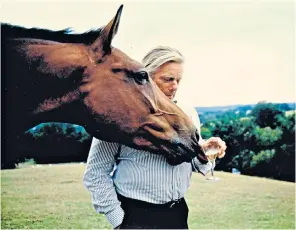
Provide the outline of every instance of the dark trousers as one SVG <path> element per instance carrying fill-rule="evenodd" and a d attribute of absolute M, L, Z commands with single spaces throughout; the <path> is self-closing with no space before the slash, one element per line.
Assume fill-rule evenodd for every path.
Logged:
<path fill-rule="evenodd" d="M 124 197 L 118 194 L 118 198 L 121 202 L 121 205 L 125 213 L 124 219 L 120 227 L 122 229 L 188 229 L 187 218 L 188 220 L 188 207 L 184 198 L 175 203 L 171 202 L 164 204 L 154 204 L 141 201 Z"/>

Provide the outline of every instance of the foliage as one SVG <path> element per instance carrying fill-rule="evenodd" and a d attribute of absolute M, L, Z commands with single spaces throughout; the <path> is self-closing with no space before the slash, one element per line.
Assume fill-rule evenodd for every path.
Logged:
<path fill-rule="evenodd" d="M 274 157 L 276 152 L 275 151 L 274 149 L 270 150 L 263 150 L 261 151 L 257 154 L 252 155 L 251 162 L 250 161 L 251 167 L 255 167 L 257 164 L 264 163 L 270 163 L 270 162 L 273 158 Z"/>
<path fill-rule="evenodd" d="M 243 174 L 269 177 L 284 180 L 295 181 L 295 111 L 287 111 L 292 105 L 266 103 L 261 102 L 251 107 L 248 105 L 234 108 L 228 111 L 212 112 L 207 111 L 201 113 L 203 118 L 201 131 L 203 138 L 207 139 L 212 136 L 219 136 L 227 143 L 227 153 L 224 158 L 218 159 L 216 169 L 231 172 L 233 168 L 237 168 Z M 43 163 L 79 162 L 86 161 L 91 143 L 91 138 L 82 126 L 60 123 L 45 123 L 27 131 L 18 144 L 20 153 L 16 158 L 15 164 L 33 158 L 38 164 Z"/>
<path fill-rule="evenodd" d="M 71 138 L 82 143 L 90 138 L 89 134 L 87 133 L 83 127 L 76 125 L 69 124 L 65 123 L 44 123 L 27 131 L 27 133 L 33 135 L 31 136 L 35 139 L 43 138 L 51 136 L 55 136 L 59 138 L 63 137 L 67 138 Z"/>
<path fill-rule="evenodd" d="M 36 165 L 36 161 L 33 159 L 32 158 L 30 159 L 25 158 L 24 162 L 20 163 L 19 162 L 16 166 L 16 168 L 21 168 L 30 167 L 34 165 Z"/>
<path fill-rule="evenodd" d="M 21 143 L 22 147 L 22 151 L 21 156 L 19 160 L 21 162 L 26 158 L 34 158 L 37 163 L 56 163 L 75 162 L 79 162 L 86 161 L 88 154 L 91 141 L 91 138 L 87 132 L 80 126 L 64 123 L 45 123 L 27 131 L 24 136 Z"/>
<path fill-rule="evenodd" d="M 278 108 L 280 107 L 276 105 L 271 103 L 259 102 L 252 110 L 252 111 L 251 115 L 255 117 L 255 122 L 261 127 L 269 127 L 274 128 L 277 126 L 276 123 L 277 120 L 279 115 L 283 116 L 284 112 Z"/>
<path fill-rule="evenodd" d="M 240 170 L 243 174 L 270 177 L 283 180 L 295 181 L 295 118 L 294 114 L 288 115 L 276 104 L 261 102 L 254 106 L 249 116 L 242 116 L 238 113 L 228 112 L 221 114 L 212 120 L 208 120 L 203 124 L 202 135 L 209 138 L 209 133 L 215 136 L 221 137 L 227 144 L 227 153 L 223 159 L 218 160 L 217 169 L 231 172 L 232 167 Z"/>

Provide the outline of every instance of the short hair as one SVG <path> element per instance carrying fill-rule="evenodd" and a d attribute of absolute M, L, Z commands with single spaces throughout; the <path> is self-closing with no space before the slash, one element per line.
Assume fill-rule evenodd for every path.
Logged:
<path fill-rule="evenodd" d="M 164 46 L 159 46 L 155 48 L 154 48 L 146 54 L 147 55 L 143 58 L 142 63 L 145 67 L 149 75 L 152 77 L 154 72 L 162 65 L 169 62 L 173 62 L 182 63 L 184 62 L 184 58 L 182 54 L 176 49 L 170 47 Z"/>

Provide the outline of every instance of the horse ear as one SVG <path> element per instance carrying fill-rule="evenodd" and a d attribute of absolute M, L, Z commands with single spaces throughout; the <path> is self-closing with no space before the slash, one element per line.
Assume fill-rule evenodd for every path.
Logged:
<path fill-rule="evenodd" d="M 92 44 L 92 48 L 95 52 L 97 51 L 101 51 L 105 54 L 110 52 L 111 50 L 111 44 L 112 40 L 116 34 L 118 30 L 120 19 L 123 7 L 123 5 L 121 5 L 118 10 L 115 17 L 104 27 L 99 38 Z"/>

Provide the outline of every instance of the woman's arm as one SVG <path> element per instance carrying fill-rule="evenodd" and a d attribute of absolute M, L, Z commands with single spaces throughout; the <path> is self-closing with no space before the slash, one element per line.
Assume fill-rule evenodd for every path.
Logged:
<path fill-rule="evenodd" d="M 119 144 L 117 143 L 111 143 L 103 141 L 93 138 L 87 162 L 85 173 L 83 178 L 83 182 L 85 186 L 91 194 L 92 199 L 92 203 L 94 207 L 97 212 L 105 214 L 108 220 L 113 227 L 114 228 L 118 226 L 123 222 L 124 212 L 120 205 L 121 204 L 117 197 L 116 191 L 114 186 L 111 174 L 113 170 L 115 163 L 115 159 L 114 157 L 118 150 Z"/>

